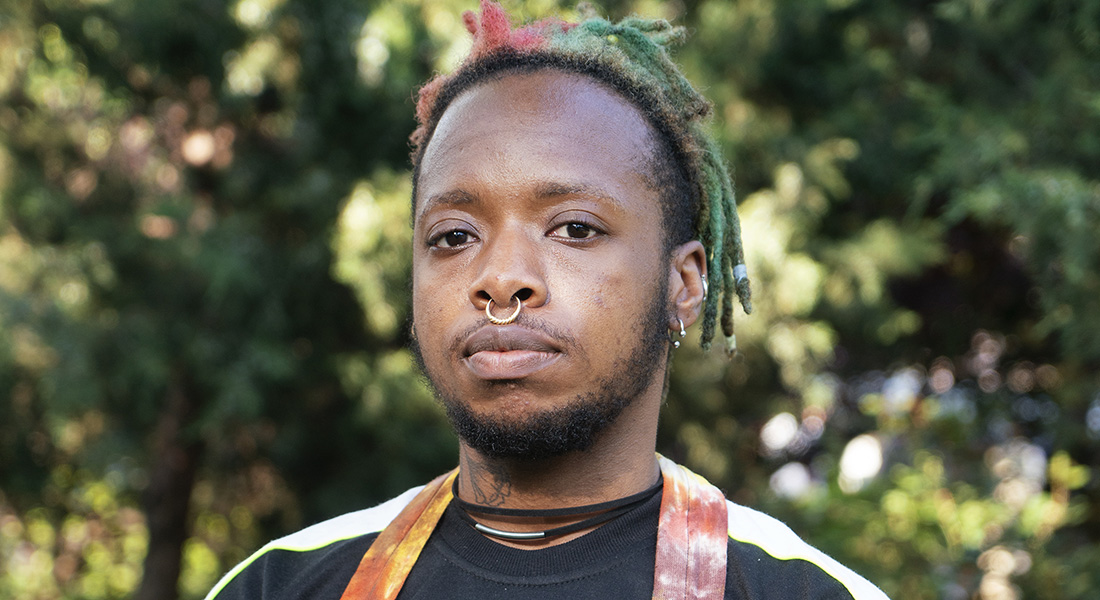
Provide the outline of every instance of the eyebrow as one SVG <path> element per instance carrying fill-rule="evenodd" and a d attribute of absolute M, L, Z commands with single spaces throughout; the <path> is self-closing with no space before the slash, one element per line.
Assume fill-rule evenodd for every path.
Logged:
<path fill-rule="evenodd" d="M 555 182 L 548 182 L 537 185 L 535 191 L 535 197 L 539 199 L 550 199 L 565 196 L 581 196 L 609 202 L 619 209 L 624 209 L 623 203 L 612 194 L 597 186 L 580 183 L 575 184 Z"/>
<path fill-rule="evenodd" d="M 537 185 L 534 191 L 534 198 L 541 200 L 548 200 L 568 196 L 580 196 L 607 202 L 620 210 L 625 210 L 624 204 L 612 194 L 597 186 L 581 183 L 544 182 Z M 424 200 L 418 212 L 421 216 L 441 207 L 451 207 L 474 204 L 478 202 L 476 195 L 461 189 L 454 189 L 433 195 Z"/>
<path fill-rule="evenodd" d="M 423 201 L 422 208 L 417 212 L 424 214 L 440 206 L 455 206 L 471 204 L 476 202 L 477 198 L 472 194 L 463 190 L 460 189 L 456 190 L 451 190 L 431 196 Z"/>

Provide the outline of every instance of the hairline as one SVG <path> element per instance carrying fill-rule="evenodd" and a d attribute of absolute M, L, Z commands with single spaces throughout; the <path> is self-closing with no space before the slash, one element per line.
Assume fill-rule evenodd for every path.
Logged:
<path fill-rule="evenodd" d="M 659 116 L 658 101 L 649 99 L 646 90 L 613 70 L 598 63 L 558 54 L 541 52 L 521 53 L 503 49 L 468 66 L 464 66 L 440 91 L 433 104 L 423 137 L 412 154 L 412 218 L 415 218 L 420 173 L 426 151 L 444 114 L 461 94 L 489 80 L 500 80 L 514 74 L 530 74 L 546 70 L 584 77 L 598 84 L 635 109 L 649 126 L 646 136 L 648 148 L 643 163 L 643 178 L 651 189 L 657 193 L 662 215 L 663 247 L 667 256 L 674 247 L 698 238 L 699 201 L 697 185 L 675 135 Z M 685 192 L 694 196 L 689 200 L 691 224 L 685 228 L 681 222 L 673 232 L 676 211 L 686 202 L 677 200 L 671 196 Z M 660 184 L 661 170 L 673 169 L 679 172 L 677 182 L 665 185 Z"/>

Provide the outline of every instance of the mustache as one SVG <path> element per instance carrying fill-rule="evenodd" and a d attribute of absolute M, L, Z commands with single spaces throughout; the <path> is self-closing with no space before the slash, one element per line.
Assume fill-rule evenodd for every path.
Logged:
<path fill-rule="evenodd" d="M 545 320 L 522 312 L 514 323 L 522 327 L 540 332 L 551 339 L 560 347 L 576 354 L 582 354 L 580 347 L 575 337 Z M 468 326 L 455 336 L 449 345 L 448 349 L 451 355 L 460 353 L 469 338 L 475 333 L 490 324 L 487 319 L 483 318 Z"/>

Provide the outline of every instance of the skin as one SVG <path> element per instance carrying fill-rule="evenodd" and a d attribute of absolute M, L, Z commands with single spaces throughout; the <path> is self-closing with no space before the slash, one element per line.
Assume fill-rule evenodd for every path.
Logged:
<path fill-rule="evenodd" d="M 630 356 L 638 342 L 636 333 L 662 277 L 667 278 L 668 328 L 674 332 L 697 321 L 702 304 L 706 254 L 697 240 L 665 251 L 659 194 L 645 178 L 654 133 L 641 113 L 613 91 L 584 76 L 543 69 L 533 73 L 511 73 L 478 84 L 457 97 L 443 115 L 423 157 L 414 214 L 413 321 L 425 368 L 442 395 L 456 399 L 478 414 L 516 421 L 581 398 Z M 649 488 L 659 477 L 654 452 L 668 341 L 645 388 L 587 450 L 541 460 L 491 458 L 460 442 L 459 495 L 469 501 L 513 508 L 557 508 L 613 500 Z M 514 531 L 562 525 L 570 519 L 536 523 L 479 515 L 484 524 Z M 495 317 L 507 317 L 515 308 L 515 297 L 524 300 L 519 320 L 508 326 L 490 325 L 484 311 L 491 298 Z M 535 547 L 565 542 L 576 535 L 549 541 L 508 545 Z"/>

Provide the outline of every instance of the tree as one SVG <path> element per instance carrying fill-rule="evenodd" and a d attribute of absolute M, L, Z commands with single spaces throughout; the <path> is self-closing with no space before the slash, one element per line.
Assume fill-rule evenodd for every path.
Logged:
<path fill-rule="evenodd" d="M 383 436 L 371 434 L 385 425 L 353 426 L 369 410 L 352 401 L 359 390 L 340 386 L 364 367 L 384 374 L 404 352 L 400 313 L 367 329 L 351 289 L 334 279 L 330 240 L 343 202 L 360 177 L 389 162 L 401 162 L 410 115 L 392 93 L 363 85 L 350 50 L 362 19 L 354 5 L 301 3 L 272 14 L 270 6 L 242 3 L 232 13 L 213 3 L 103 5 L 58 2 L 44 5 L 17 3 L 4 23 L 7 42 L 3 114 L 5 171 L 3 213 L 7 278 L 3 288 L 4 388 L 12 397 L 5 454 L 20 474 L 3 487 L 16 515 L 35 506 L 61 470 L 75 470 L 74 481 L 43 502 L 44 522 L 63 532 L 68 514 L 88 510 L 72 497 L 115 471 L 124 479 L 110 489 L 122 505 L 134 506 L 140 494 L 149 539 L 138 598 L 174 598 L 183 553 L 208 513 L 226 513 L 241 506 L 257 517 L 292 514 L 299 496 L 323 505 L 349 487 L 379 500 L 414 477 L 397 468 L 355 483 L 342 459 L 401 448 L 402 435 L 437 416 L 411 414 Z M 72 578 L 57 582 L 57 594 L 75 593 L 92 585 L 81 573 L 98 568 L 88 551 L 76 554 Z M 413 465 L 446 462 L 446 454 L 430 443 Z M 132 577 L 107 582 L 107 595 L 129 595 Z M 394 284 L 382 300 L 400 304 L 404 286 Z M 50 542 L 43 553 L 65 556 L 64 544 Z M 299 493 L 330 477 L 346 482 Z M 199 503 L 204 485 L 219 492 Z M 110 560 L 132 568 L 129 557 Z"/>

